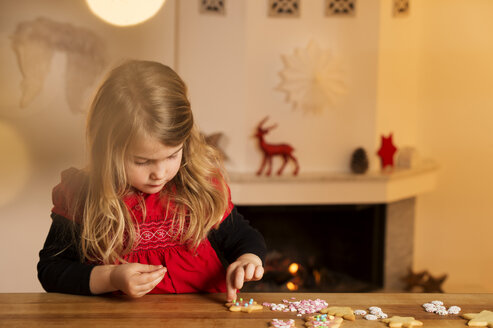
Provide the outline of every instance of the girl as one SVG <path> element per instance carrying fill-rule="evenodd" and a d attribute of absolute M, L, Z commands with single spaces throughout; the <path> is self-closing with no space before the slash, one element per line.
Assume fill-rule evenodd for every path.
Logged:
<path fill-rule="evenodd" d="M 245 281 L 262 279 L 263 271 L 262 263 L 266 250 L 263 237 L 244 220 L 232 203 L 217 152 L 205 143 L 194 122 L 184 83 L 172 69 L 159 63 L 146 61 L 129 61 L 111 71 L 98 91 L 92 103 L 87 122 L 87 133 L 89 149 L 89 164 L 83 171 L 72 168 L 62 172 L 61 182 L 53 190 L 52 224 L 38 262 L 38 277 L 45 291 L 92 295 L 117 291 L 136 297 L 152 293 L 227 292 L 227 300 L 232 300 Z"/>

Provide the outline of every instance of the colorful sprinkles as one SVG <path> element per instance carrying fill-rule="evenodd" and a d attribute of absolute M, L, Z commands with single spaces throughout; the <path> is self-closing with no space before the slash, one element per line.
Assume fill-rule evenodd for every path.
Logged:
<path fill-rule="evenodd" d="M 322 309 L 326 308 L 329 304 L 325 301 L 320 299 L 313 300 L 309 299 L 307 300 L 291 301 L 284 299 L 283 303 L 279 304 L 271 303 L 263 303 L 264 306 L 269 307 L 272 311 L 289 312 L 298 312 L 297 316 L 301 316 L 305 314 L 310 314 L 318 312 Z"/>
<path fill-rule="evenodd" d="M 284 320 L 276 319 L 272 319 L 270 323 L 270 327 L 275 328 L 291 328 L 295 327 L 295 321 L 294 319 Z"/>

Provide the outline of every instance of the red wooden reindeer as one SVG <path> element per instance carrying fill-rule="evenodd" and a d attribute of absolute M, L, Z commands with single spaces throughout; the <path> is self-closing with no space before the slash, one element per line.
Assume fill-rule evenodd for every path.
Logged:
<path fill-rule="evenodd" d="M 263 124 L 267 121 L 268 117 L 266 117 L 258 124 L 257 129 L 255 136 L 258 140 L 260 148 L 264 154 L 261 166 L 257 172 L 257 175 L 261 175 L 265 165 L 269 165 L 265 175 L 270 176 L 272 165 L 272 157 L 277 156 L 281 156 L 283 160 L 282 166 L 280 168 L 277 172 L 277 175 L 281 175 L 289 159 L 293 161 L 295 165 L 295 169 L 292 175 L 297 175 L 299 170 L 299 166 L 296 158 L 292 154 L 294 148 L 288 144 L 269 144 L 264 140 L 264 136 L 271 130 L 275 128 L 278 124 L 275 124 L 269 127 L 263 127 Z"/>

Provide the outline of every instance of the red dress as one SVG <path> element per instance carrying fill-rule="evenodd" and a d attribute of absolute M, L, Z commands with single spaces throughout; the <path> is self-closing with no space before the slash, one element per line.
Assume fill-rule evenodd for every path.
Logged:
<path fill-rule="evenodd" d="M 128 262 L 166 266 L 168 271 L 163 279 L 150 293 L 181 293 L 204 292 L 225 292 L 226 288 L 225 281 L 225 269 L 208 239 L 203 240 L 196 251 L 188 250 L 186 246 L 178 244 L 171 239 L 172 209 L 166 217 L 166 208 L 167 202 L 161 199 L 159 193 L 151 194 L 141 194 L 145 201 L 147 219 L 142 221 L 142 212 L 138 200 L 139 194 L 126 197 L 125 202 L 137 219 L 139 227 L 139 234 L 137 247 L 125 258 Z M 232 208 L 232 202 L 224 215 L 223 220 L 228 216 Z"/>

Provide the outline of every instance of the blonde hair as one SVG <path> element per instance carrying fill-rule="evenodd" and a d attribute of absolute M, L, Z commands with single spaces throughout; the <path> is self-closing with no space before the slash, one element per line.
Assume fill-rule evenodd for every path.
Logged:
<path fill-rule="evenodd" d="M 167 195 L 175 205 L 174 224 L 179 229 L 175 238 L 191 248 L 196 248 L 212 228 L 217 227 L 228 206 L 228 192 L 218 152 L 206 144 L 194 122 L 185 84 L 182 80 L 171 68 L 156 62 L 131 60 L 126 62 L 112 70 L 98 90 L 91 105 L 87 123 L 87 134 L 89 150 L 89 161 L 88 170 L 89 182 L 82 215 L 81 252 L 85 259 L 110 264 L 124 261 L 124 256 L 132 251 L 138 242 L 138 229 L 135 224 L 135 219 L 125 205 L 123 197 L 131 191 L 125 172 L 125 161 L 129 146 L 136 136 L 144 134 L 158 138 L 164 145 L 171 147 L 177 146 L 183 143 L 182 165 L 176 175 L 160 193 Z"/>

